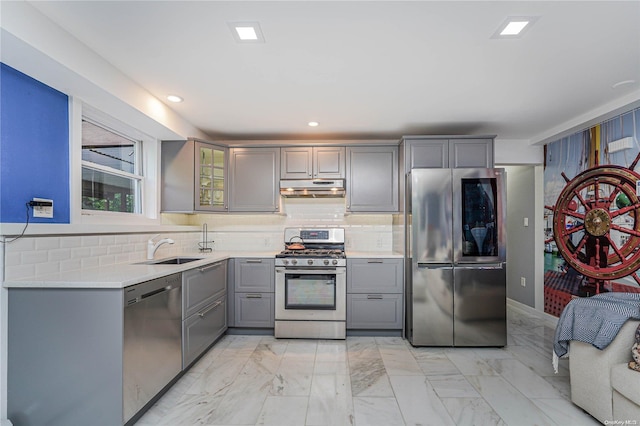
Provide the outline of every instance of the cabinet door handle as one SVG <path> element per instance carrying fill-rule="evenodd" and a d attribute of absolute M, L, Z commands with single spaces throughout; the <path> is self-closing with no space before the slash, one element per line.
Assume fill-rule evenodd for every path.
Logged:
<path fill-rule="evenodd" d="M 262 263 L 262 259 L 248 259 L 250 260 L 246 260 L 246 263 Z"/>
<path fill-rule="evenodd" d="M 219 262 L 199 268 L 199 272 L 201 272 L 201 273 L 211 269 L 216 268 L 221 265 L 221 262 Z"/>
<path fill-rule="evenodd" d="M 205 315 L 212 310 L 216 308 L 222 304 L 222 300 L 221 302 L 220 300 L 215 302 L 214 303 L 206 308 L 202 311 L 198 312 L 197 315 L 201 317 L 199 318 L 204 318 Z"/>
<path fill-rule="evenodd" d="M 260 294 L 248 294 L 247 293 L 246 298 L 253 299 L 261 299 L 262 297 L 262 295 Z"/>
<path fill-rule="evenodd" d="M 367 294 L 367 299 L 370 300 L 382 300 L 383 298 L 384 297 L 380 294 L 369 294 L 368 296 Z"/>

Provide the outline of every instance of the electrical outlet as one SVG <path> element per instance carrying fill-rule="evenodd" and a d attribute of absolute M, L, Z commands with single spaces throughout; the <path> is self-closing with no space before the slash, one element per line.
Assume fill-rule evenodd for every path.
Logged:
<path fill-rule="evenodd" d="M 33 217 L 49 218 L 53 218 L 53 200 L 49 199 L 38 198 L 34 197 L 31 202 L 33 210 Z"/>
<path fill-rule="evenodd" d="M 521 277 L 520 280 L 520 282 L 521 286 L 526 287 L 526 281 L 525 277 Z"/>

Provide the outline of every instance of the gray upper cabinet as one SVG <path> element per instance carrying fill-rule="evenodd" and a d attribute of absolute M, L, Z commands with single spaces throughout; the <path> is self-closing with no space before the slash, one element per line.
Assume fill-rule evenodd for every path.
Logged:
<path fill-rule="evenodd" d="M 465 139 L 455 140 L 449 141 L 449 168 L 471 168 L 475 167 L 486 168 L 490 168 L 494 166 L 493 139 Z"/>
<path fill-rule="evenodd" d="M 494 166 L 494 136 L 464 137 L 449 137 L 409 136 L 403 138 L 405 150 L 405 168 L 407 172 L 413 168 L 490 168 Z"/>
<path fill-rule="evenodd" d="M 346 166 L 347 178 L 346 182 L 347 190 L 347 209 L 352 212 L 393 212 L 398 211 L 398 146 L 355 146 L 346 148 L 347 162 Z"/>
<path fill-rule="evenodd" d="M 345 177 L 345 147 L 283 147 L 281 150 L 281 179 L 288 179 L 330 178 L 335 179 Z"/>
<path fill-rule="evenodd" d="M 237 212 L 278 212 L 279 206 L 280 148 L 269 147 L 265 148 L 230 148 L 229 177 L 231 191 L 229 195 L 229 210 Z"/>
<path fill-rule="evenodd" d="M 228 209 L 227 196 L 228 191 L 227 180 L 227 148 L 198 140 L 192 139 L 185 141 L 163 141 L 161 151 L 161 173 L 162 177 L 161 200 L 161 212 L 225 211 Z"/>
<path fill-rule="evenodd" d="M 413 168 L 448 168 L 449 160 L 448 140 L 411 141 L 407 146 L 409 152 L 407 158 L 409 163 L 407 169 L 409 170 Z"/>

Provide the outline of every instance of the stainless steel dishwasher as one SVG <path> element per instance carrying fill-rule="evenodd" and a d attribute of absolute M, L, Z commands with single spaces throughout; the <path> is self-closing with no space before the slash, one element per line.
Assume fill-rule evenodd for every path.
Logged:
<path fill-rule="evenodd" d="M 162 389 L 180 373 L 182 364 L 181 332 L 182 328 L 182 283 L 181 272 L 124 288 L 124 332 L 123 365 L 123 424 L 129 420 Z"/>

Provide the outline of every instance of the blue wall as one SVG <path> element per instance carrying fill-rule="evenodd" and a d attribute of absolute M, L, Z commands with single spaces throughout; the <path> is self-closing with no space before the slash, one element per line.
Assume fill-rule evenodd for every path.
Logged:
<path fill-rule="evenodd" d="M 30 208 L 30 223 L 69 223 L 70 213 L 69 174 L 69 115 L 68 96 L 4 64 L 0 65 L 0 223 L 24 223 L 26 216 L 25 204 L 34 197 L 54 199 L 54 218 L 33 218 Z"/>

